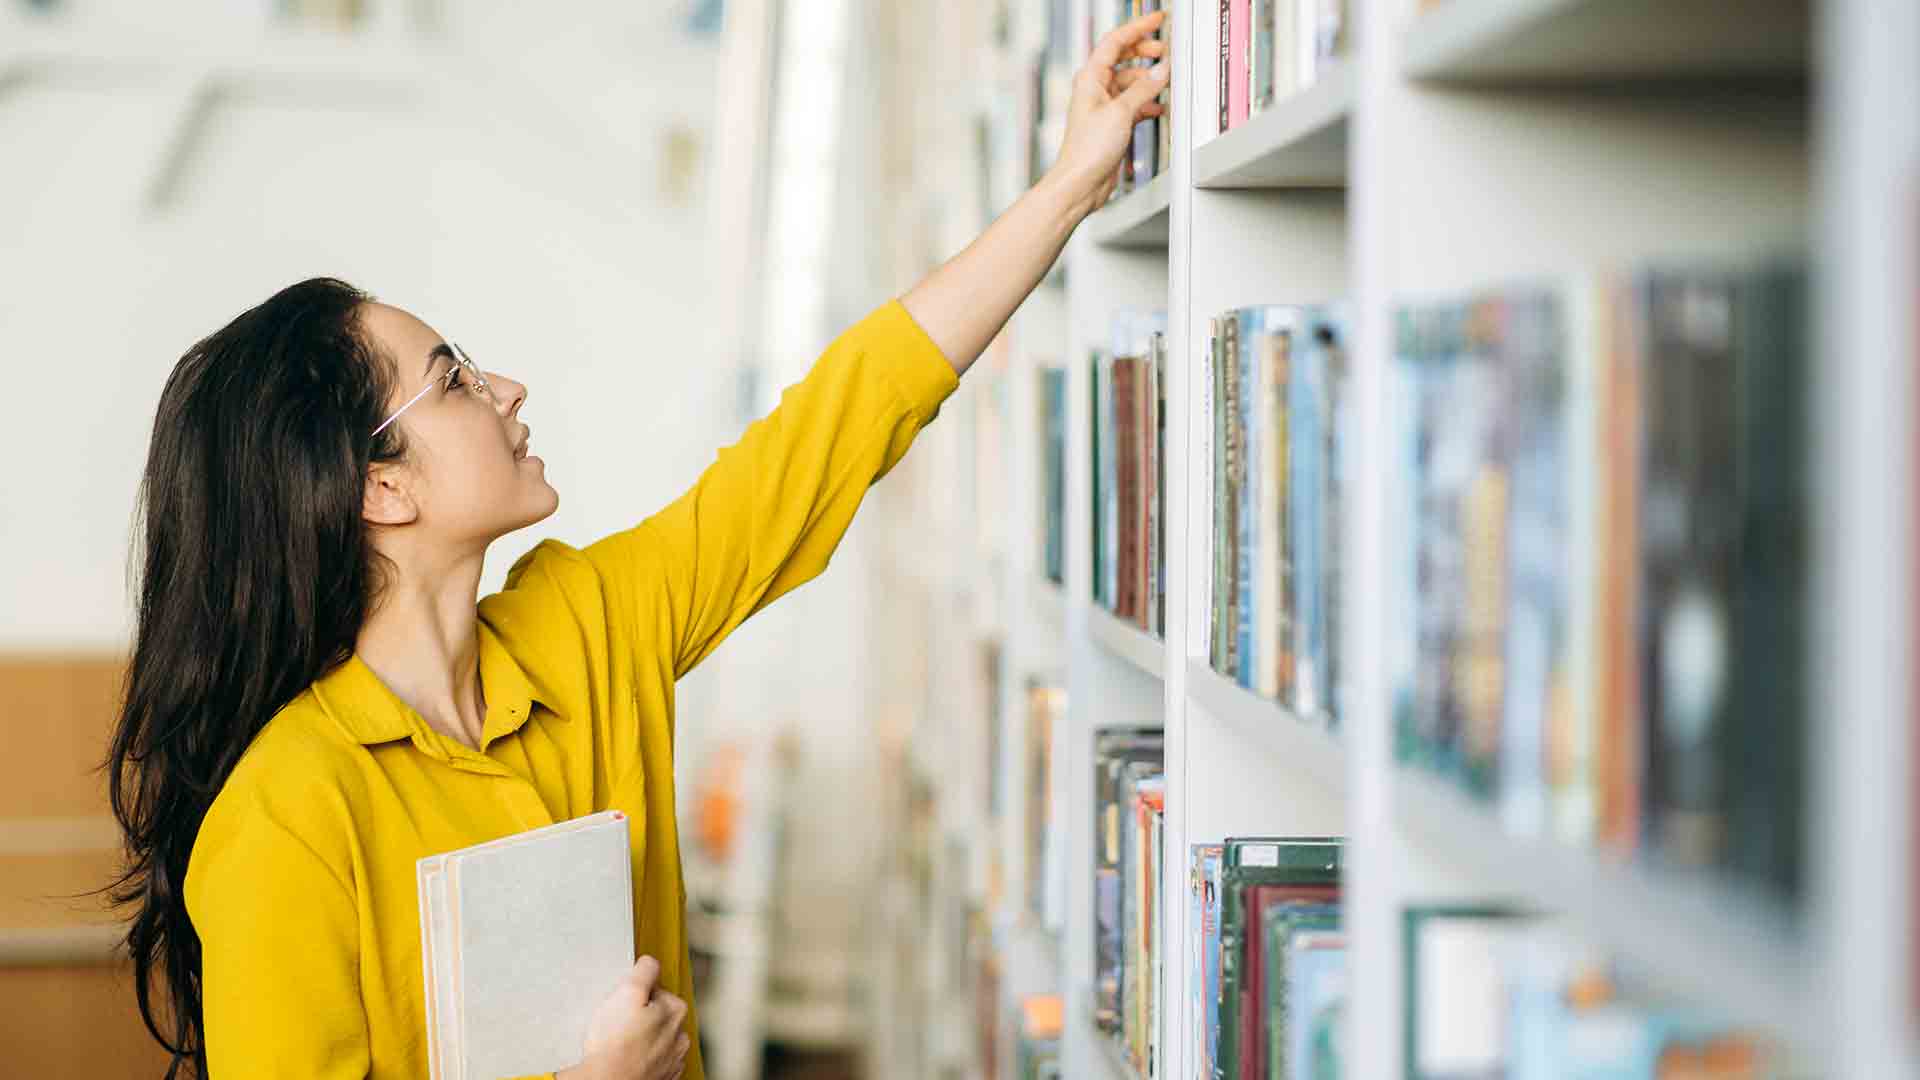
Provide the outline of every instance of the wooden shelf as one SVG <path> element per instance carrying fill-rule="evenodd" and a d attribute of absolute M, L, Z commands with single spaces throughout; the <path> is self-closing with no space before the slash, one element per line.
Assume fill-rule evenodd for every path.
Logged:
<path fill-rule="evenodd" d="M 1115 616 L 1104 608 L 1092 604 L 1088 609 L 1088 621 L 1092 637 L 1107 650 L 1155 679 L 1165 679 L 1165 646 L 1162 640 Z"/>
<path fill-rule="evenodd" d="M 1271 746 L 1276 757 L 1333 792 L 1345 790 L 1347 751 L 1336 735 L 1322 724 L 1300 718 L 1292 709 L 1247 690 L 1200 661 L 1188 661 L 1188 686 L 1193 701 L 1220 723 L 1234 726 L 1245 736 Z"/>
<path fill-rule="evenodd" d="M 1206 189 L 1302 187 L 1345 187 L 1347 177 L 1349 120 L 1355 93 L 1355 76 L 1350 64 L 1341 61 L 1323 74 L 1314 84 L 1198 147 L 1194 157 L 1195 187 Z"/>
<path fill-rule="evenodd" d="M 1476 801 L 1442 777 L 1402 767 L 1394 773 L 1393 814 L 1402 838 L 1470 877 L 1485 895 L 1566 917 L 1582 937 L 1626 957 L 1660 983 L 1705 1005 L 1730 1022 L 1756 1026 L 1803 1052 L 1817 1052 L 1823 1013 L 1814 1007 L 1812 981 L 1817 970 L 1786 907 L 1702 872 L 1666 871 L 1551 841 L 1507 834 L 1491 808 Z"/>
<path fill-rule="evenodd" d="M 1436 7 L 1410 21 L 1404 34 L 1404 63 L 1408 76 L 1431 81 L 1470 84 L 1573 84 L 1634 81 L 1683 81 L 1799 77 L 1807 71 L 1811 30 L 1808 0 L 1759 0 L 1683 2 L 1676 0 L 1444 0 Z"/>
<path fill-rule="evenodd" d="M 1165 249 L 1168 243 L 1170 224 L 1171 173 L 1161 173 L 1145 187 L 1114 200 L 1085 220 L 1084 226 L 1097 245 L 1114 248 Z"/>

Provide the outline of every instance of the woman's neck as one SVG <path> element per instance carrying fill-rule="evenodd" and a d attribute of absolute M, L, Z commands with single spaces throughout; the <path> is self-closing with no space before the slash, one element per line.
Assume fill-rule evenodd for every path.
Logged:
<path fill-rule="evenodd" d="M 475 558 L 432 575 L 408 575 L 402 566 L 359 632 L 355 648 L 362 661 L 434 730 L 477 750 L 484 724 L 485 708 L 478 672 L 477 592 L 482 560 Z"/>

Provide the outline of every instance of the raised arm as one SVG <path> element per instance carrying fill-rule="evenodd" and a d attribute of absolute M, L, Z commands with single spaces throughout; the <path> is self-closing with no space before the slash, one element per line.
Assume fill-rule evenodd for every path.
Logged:
<path fill-rule="evenodd" d="M 1052 169 L 961 253 L 934 271 L 902 298 L 902 303 L 959 372 L 964 373 L 1043 277 L 1080 221 L 1106 202 L 1116 182 L 1120 162 L 1137 121 L 1161 115 L 1163 108 L 1155 100 L 1168 83 L 1168 68 L 1164 60 L 1152 68 L 1115 69 L 1117 64 L 1137 58 L 1162 58 L 1167 43 L 1149 37 L 1159 28 L 1165 12 L 1156 12 L 1131 21 L 1103 37 L 1075 79 L 1062 151 Z"/>
<path fill-rule="evenodd" d="M 1163 56 L 1166 45 L 1150 38 L 1163 17 L 1158 13 L 1132 21 L 1103 38 L 1076 80 L 1063 150 L 1054 168 L 974 242 L 905 295 L 843 333 L 801 382 L 787 389 L 779 406 L 721 454 L 690 491 L 654 517 L 585 549 L 617 617 L 637 618 L 613 633 L 645 653 L 663 644 L 675 678 L 699 662 L 743 619 L 824 569 L 870 484 L 893 467 L 978 355 L 1044 275 L 1075 226 L 1110 195 L 1135 122 L 1161 113 L 1154 100 L 1167 83 L 1164 68 L 1115 70 L 1125 60 Z M 508 585 L 525 582 L 516 569 Z"/>

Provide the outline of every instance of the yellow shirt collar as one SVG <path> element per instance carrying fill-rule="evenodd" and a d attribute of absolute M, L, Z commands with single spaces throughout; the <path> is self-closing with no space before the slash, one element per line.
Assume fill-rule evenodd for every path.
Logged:
<path fill-rule="evenodd" d="M 360 744 L 370 745 L 434 732 L 421 716 L 385 685 L 357 653 L 314 683 L 314 694 L 324 709 Z M 550 695 L 540 691 L 487 622 L 478 622 L 479 669 L 488 712 L 482 738 L 482 750 L 489 742 L 517 730 L 528 719 L 534 702 L 551 707 Z"/>

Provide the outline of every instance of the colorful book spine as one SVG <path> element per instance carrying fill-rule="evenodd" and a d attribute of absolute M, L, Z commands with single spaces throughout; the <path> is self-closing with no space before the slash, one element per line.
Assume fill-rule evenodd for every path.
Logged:
<path fill-rule="evenodd" d="M 1231 5 L 1227 87 L 1228 93 L 1228 117 L 1225 131 L 1243 123 L 1249 117 L 1249 51 L 1252 37 L 1251 14 L 1251 0 L 1229 0 Z"/>
<path fill-rule="evenodd" d="M 1508 830 L 1518 835 L 1539 836 L 1548 829 L 1547 740 L 1555 725 L 1551 714 L 1569 700 L 1571 688 L 1567 603 L 1575 583 L 1569 575 L 1567 526 L 1568 465 L 1564 328 L 1557 294 L 1537 289 L 1509 293 L 1498 361 L 1505 382 L 1503 423 L 1505 450 L 1510 459 L 1511 493 L 1506 530 L 1509 557 L 1505 638 L 1505 683 L 1497 762 L 1492 767 L 1501 815 Z"/>

